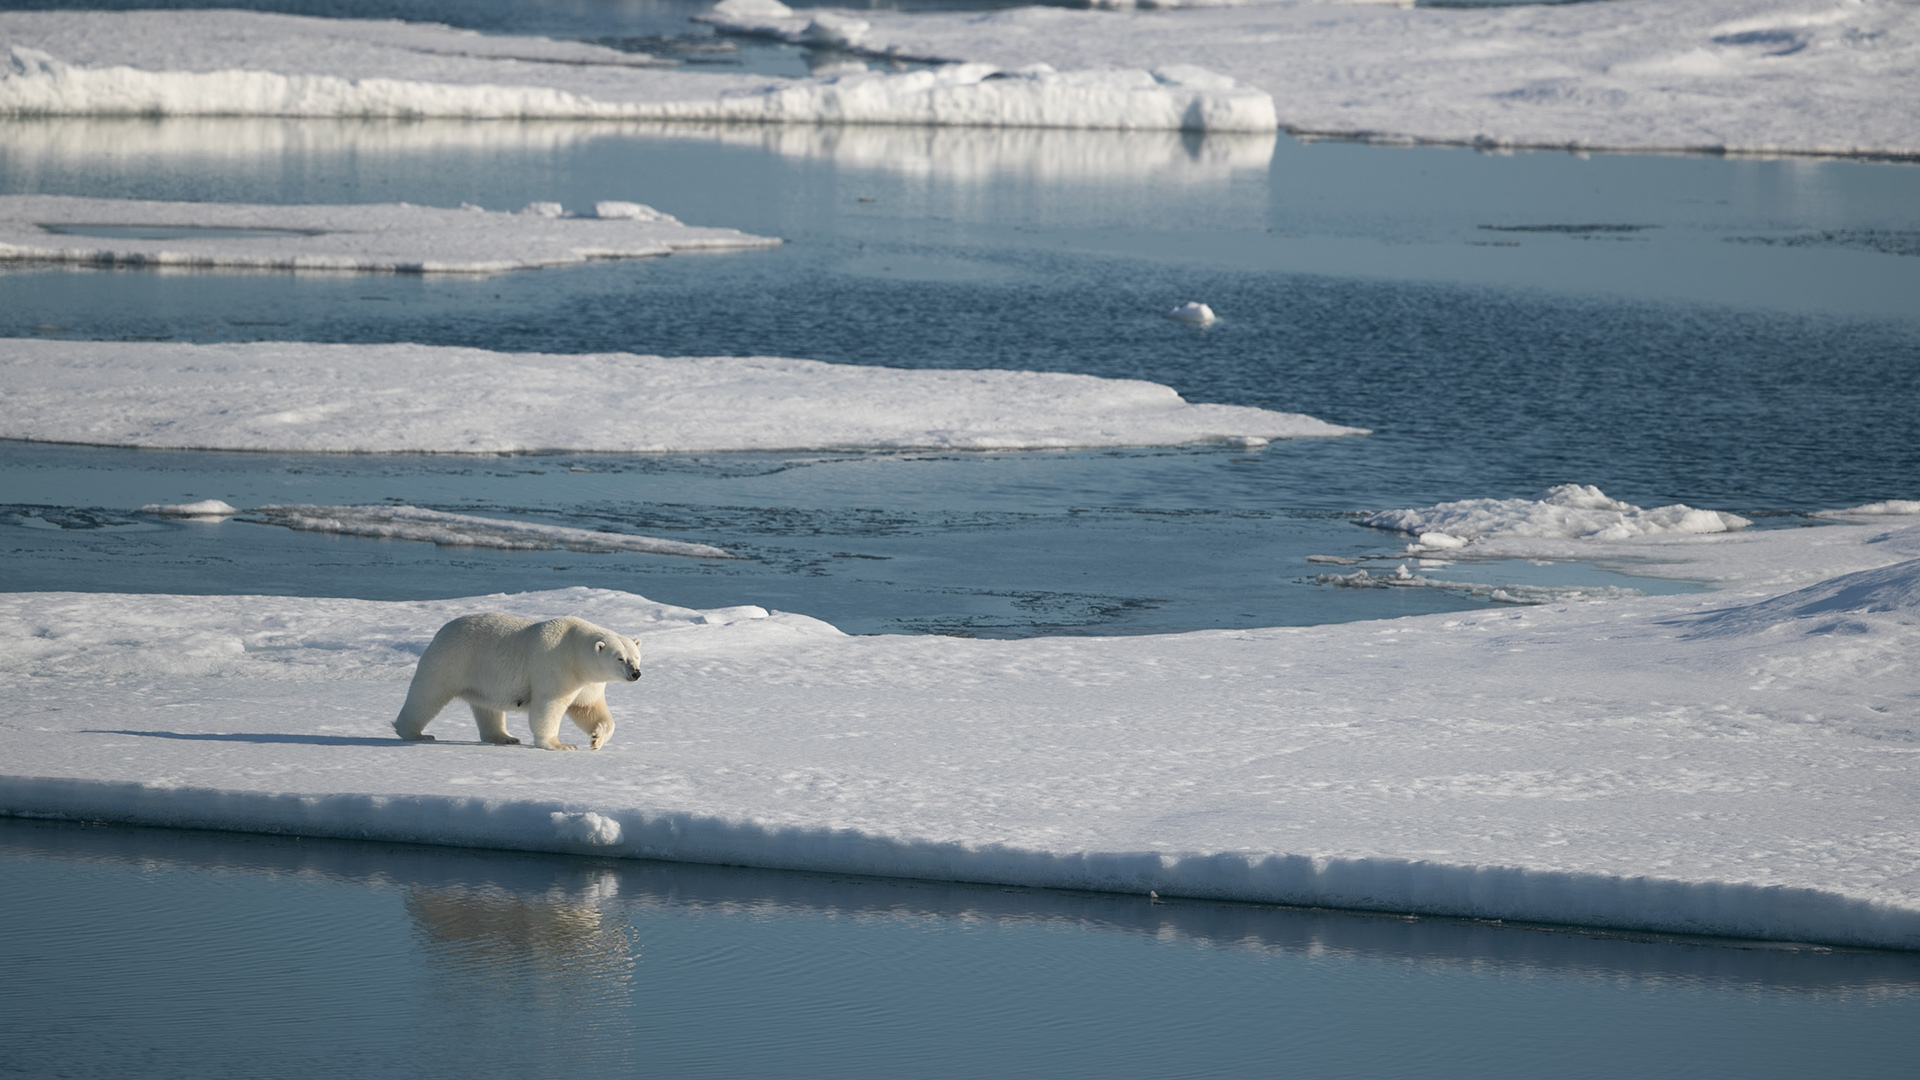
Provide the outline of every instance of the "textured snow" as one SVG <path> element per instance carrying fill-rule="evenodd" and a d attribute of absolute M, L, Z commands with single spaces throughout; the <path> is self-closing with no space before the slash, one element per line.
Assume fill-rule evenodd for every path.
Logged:
<path fill-rule="evenodd" d="M 446 209 L 399 204 L 279 205 L 141 201 L 41 195 L 0 195 L 0 261 L 34 261 L 172 267 L 445 273 L 485 273 L 576 264 L 596 259 L 660 256 L 677 251 L 767 247 L 781 242 L 728 229 L 691 227 L 651 208 L 628 202 L 599 202 L 594 216 L 565 216 L 554 203 L 536 203 L 519 213 L 490 212 L 478 208 Z M 107 231 L 123 232 L 134 226 L 152 237 L 86 235 L 80 230 Z"/>
<path fill-rule="evenodd" d="M 1483 538 L 1500 537 L 1589 540 L 1604 543 L 1665 534 L 1706 534 L 1727 532 L 1748 526 L 1752 522 L 1732 513 L 1692 508 L 1679 503 L 1647 510 L 1609 497 L 1592 485 L 1564 484 L 1553 487 L 1536 499 L 1474 499 L 1444 503 L 1424 508 L 1385 511 L 1359 516 L 1358 524 L 1417 535 L 1420 547 L 1438 551 L 1458 551 Z"/>
<path fill-rule="evenodd" d="M 0 115 L 343 116 L 701 120 L 1272 131 L 1277 125 L 1269 95 L 1214 75 L 1195 82 L 1171 73 L 1111 68 L 1057 72 L 1043 65 L 962 64 L 900 73 L 853 72 L 826 78 L 784 79 L 636 66 L 615 50 L 532 38 L 486 37 L 441 26 L 221 11 L 213 12 L 0 12 L 0 46 L 10 58 L 0 69 Z M 557 49 L 568 59 L 545 57 Z"/>
<path fill-rule="evenodd" d="M 1275 439 L 1365 434 L 1301 415 L 1240 406 L 1186 403 L 1173 389 L 1154 383 L 1068 374 L 991 370 L 910 370 L 771 358 L 516 354 L 440 346 L 262 343 L 206 345 L 0 339 L 0 438 L 142 447 L 329 452 L 502 452 L 547 450 L 635 452 L 865 448 L 1021 449 L 1222 443 L 1253 446 Z"/>
<path fill-rule="evenodd" d="M 507 550 L 566 550 L 597 553 L 626 552 L 676 555 L 703 558 L 732 558 L 726 551 L 709 545 L 642 536 L 444 512 L 402 505 L 384 506 L 263 505 L 246 513 L 249 519 L 297 530 L 389 539 L 430 542 L 442 546 L 480 547 Z M 228 507 L 227 514 L 240 513 Z"/>
<path fill-rule="evenodd" d="M 1198 67 L 1271 95 L 1280 127 L 1298 133 L 1388 140 L 1563 148 L 1911 155 L 1920 147 L 1920 5 L 1894 0 L 1611 0 L 1605 3 L 1441 9 L 1283 3 L 1168 12 L 1111 12 L 1032 7 L 992 12 L 912 13 L 862 10 L 857 17 L 868 24 L 851 47 L 875 55 L 986 62 L 1010 69 L 1041 62 L 1063 69 Z M 714 15 L 715 22 L 743 33 L 789 32 L 791 18 Z M 811 10 L 816 21 L 835 13 Z"/>
<path fill-rule="evenodd" d="M 0 594 L 0 671 L 11 689 L 0 717 L 0 811 L 95 820 L 381 839 L 1237 899 L 1920 949 L 1920 678 L 1920 530 L 1838 525 L 1721 537 L 1819 583 L 1794 592 L 1742 587 L 1715 594 L 1512 608 L 1341 625 L 1116 638 L 967 639 L 844 635 L 815 620 L 748 607 L 698 612 L 590 589 L 403 603 L 311 598 Z M 643 639 L 649 677 L 608 693 L 620 730 L 600 753 L 562 754 L 478 744 L 458 708 L 437 721 L 438 744 L 402 744 L 387 731 L 418 655 L 440 623 L 458 614 L 502 609 L 537 618 L 572 612 Z"/>

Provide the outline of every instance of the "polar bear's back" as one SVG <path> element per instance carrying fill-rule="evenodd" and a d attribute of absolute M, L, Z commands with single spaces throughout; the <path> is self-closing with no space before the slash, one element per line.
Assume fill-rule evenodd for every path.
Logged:
<path fill-rule="evenodd" d="M 446 684 L 459 684 L 460 689 L 482 689 L 493 683 L 518 681 L 528 667 L 528 652 L 524 640 L 529 629 L 538 625 L 532 620 L 501 612 L 459 617 L 447 623 L 437 632 L 420 660 L 421 671 L 432 669 L 433 678 Z"/>

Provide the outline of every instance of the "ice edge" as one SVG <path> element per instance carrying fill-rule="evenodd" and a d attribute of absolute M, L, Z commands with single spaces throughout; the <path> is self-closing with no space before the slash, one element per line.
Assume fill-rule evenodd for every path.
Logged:
<path fill-rule="evenodd" d="M 1876 948 L 1920 949 L 1920 911 L 1811 888 L 1462 865 L 1396 858 L 1335 858 L 1276 853 L 1041 852 L 997 845 L 895 840 L 842 829 L 771 828 L 702 815 L 600 810 L 595 831 L 572 828 L 584 808 L 566 803 L 420 795 L 295 795 L 64 778 L 0 776 L 0 816 L 556 853 L 988 884 L 1291 905 Z"/>

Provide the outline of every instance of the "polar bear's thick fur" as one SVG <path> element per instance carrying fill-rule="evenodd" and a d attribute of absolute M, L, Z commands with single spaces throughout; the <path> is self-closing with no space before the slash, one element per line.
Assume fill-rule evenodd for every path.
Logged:
<path fill-rule="evenodd" d="M 453 698 L 468 701 L 483 741 L 496 744 L 518 744 L 505 727 L 505 711 L 527 711 L 534 744 L 548 750 L 573 750 L 577 747 L 557 741 L 563 712 L 590 737 L 591 748 L 597 750 L 611 737 L 615 724 L 605 704 L 604 685 L 610 681 L 635 681 L 641 677 L 639 642 L 572 616 L 537 622 L 506 614 L 495 613 L 455 618 L 439 630 L 418 663 L 405 704 L 392 727 L 403 740 L 432 741 L 423 730 Z"/>

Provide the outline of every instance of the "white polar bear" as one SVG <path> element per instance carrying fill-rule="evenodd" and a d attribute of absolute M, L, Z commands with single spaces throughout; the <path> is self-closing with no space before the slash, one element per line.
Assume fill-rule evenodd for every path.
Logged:
<path fill-rule="evenodd" d="M 506 614 L 493 613 L 455 618 L 438 631 L 419 661 L 404 705 L 392 727 L 403 740 L 432 741 L 423 729 L 455 697 L 468 701 L 483 741 L 496 744 L 519 744 L 505 727 L 505 710 L 527 711 L 534 745 L 551 750 L 573 750 L 577 747 L 557 741 L 563 711 L 591 738 L 591 748 L 597 750 L 611 737 L 615 724 L 605 704 L 604 684 L 615 680 L 631 682 L 641 678 L 639 642 L 573 616 L 538 622 Z"/>

